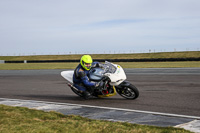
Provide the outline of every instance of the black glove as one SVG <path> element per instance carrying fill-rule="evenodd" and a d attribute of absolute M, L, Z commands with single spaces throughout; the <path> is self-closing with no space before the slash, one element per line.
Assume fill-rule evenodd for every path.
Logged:
<path fill-rule="evenodd" d="M 101 67 L 102 69 L 103 65 L 101 63 L 97 63 L 93 65 L 92 64 L 92 68 L 97 67 Z"/>
<path fill-rule="evenodd" d="M 98 63 L 98 67 L 103 68 L 103 64 L 102 63 Z"/>

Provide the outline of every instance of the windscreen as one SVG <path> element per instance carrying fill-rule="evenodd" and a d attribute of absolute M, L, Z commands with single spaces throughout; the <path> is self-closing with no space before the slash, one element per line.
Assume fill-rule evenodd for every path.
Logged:
<path fill-rule="evenodd" d="M 114 65 L 107 61 L 106 61 L 104 65 L 104 69 L 105 73 L 115 73 L 117 69 Z"/>

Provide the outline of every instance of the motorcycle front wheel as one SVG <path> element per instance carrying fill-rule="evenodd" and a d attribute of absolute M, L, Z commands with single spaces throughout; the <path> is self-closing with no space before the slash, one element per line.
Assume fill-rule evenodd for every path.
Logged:
<path fill-rule="evenodd" d="M 128 86 L 124 86 L 121 88 L 116 87 L 116 89 L 118 93 L 118 94 L 127 99 L 136 99 L 139 95 L 139 91 L 138 90 L 134 85 L 130 84 Z"/>

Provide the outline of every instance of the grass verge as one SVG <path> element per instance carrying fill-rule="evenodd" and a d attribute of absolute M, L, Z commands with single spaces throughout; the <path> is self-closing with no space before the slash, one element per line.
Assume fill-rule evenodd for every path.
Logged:
<path fill-rule="evenodd" d="M 118 64 L 122 66 L 124 68 L 176 68 L 193 67 L 200 67 L 200 62 L 198 61 L 186 61 L 184 62 L 116 62 L 116 64 Z M 19 70 L 36 69 L 73 69 L 79 64 L 77 63 L 26 63 L 6 63 L 4 64 L 0 64 L 0 70 Z"/>
<path fill-rule="evenodd" d="M 142 53 L 124 54 L 91 54 L 92 58 L 95 59 L 145 59 L 162 58 L 196 58 L 200 57 L 200 51 L 189 51 L 187 52 L 168 52 L 150 53 Z M 0 60 L 13 61 L 34 60 L 73 60 L 77 59 L 78 60 L 80 59 L 82 55 L 35 55 L 33 56 L 0 56 Z"/>
<path fill-rule="evenodd" d="M 81 132 L 82 133 L 97 133 L 99 132 L 104 133 L 117 132 L 124 133 L 122 132 L 131 133 L 185 133 L 190 133 L 189 131 L 182 129 L 175 128 L 171 127 L 165 127 L 167 128 L 161 127 L 151 126 L 132 124 L 124 122 L 114 122 L 99 120 L 93 120 L 79 116 L 71 115 L 65 115 L 55 112 L 47 112 L 30 109 L 22 107 L 12 107 L 4 105 L 0 105 L 0 132 L 6 133 L 10 133 L 14 132 L 17 133 L 34 133 L 40 132 L 49 133 L 61 132 L 77 133 Z"/>

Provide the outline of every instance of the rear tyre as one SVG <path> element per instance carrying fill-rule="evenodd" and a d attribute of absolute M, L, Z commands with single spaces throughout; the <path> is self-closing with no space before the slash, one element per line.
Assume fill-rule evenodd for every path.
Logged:
<path fill-rule="evenodd" d="M 137 98 L 139 95 L 139 91 L 138 90 L 134 85 L 130 84 L 128 86 L 124 86 L 121 88 L 116 87 L 116 89 L 118 93 L 118 94 L 127 99 L 132 99 L 132 100 Z"/>

